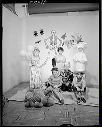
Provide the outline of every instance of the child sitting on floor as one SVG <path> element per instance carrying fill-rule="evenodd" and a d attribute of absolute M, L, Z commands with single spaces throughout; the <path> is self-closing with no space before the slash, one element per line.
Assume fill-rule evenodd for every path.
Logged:
<path fill-rule="evenodd" d="M 50 90 L 52 94 L 53 94 L 55 98 L 57 98 L 59 102 L 63 104 L 64 102 L 64 101 L 61 94 L 59 86 L 60 87 L 62 84 L 62 76 L 61 78 L 59 71 L 57 70 L 59 69 L 55 67 L 53 68 L 52 69 L 52 75 L 49 77 L 48 82 L 48 86 L 46 90 L 46 92 Z"/>

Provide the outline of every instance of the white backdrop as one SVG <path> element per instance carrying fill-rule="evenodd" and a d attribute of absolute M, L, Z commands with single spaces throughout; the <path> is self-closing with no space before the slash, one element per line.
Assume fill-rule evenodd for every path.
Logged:
<path fill-rule="evenodd" d="M 60 38 L 64 33 L 67 33 L 69 39 L 71 34 L 78 33 L 82 34 L 83 36 L 83 40 L 88 44 L 85 52 L 88 60 L 87 71 L 87 83 L 90 84 L 94 84 L 98 85 L 99 79 L 99 12 L 97 11 L 83 12 L 79 12 L 71 13 L 67 15 L 67 13 L 53 14 L 48 14 L 36 15 L 28 16 L 20 18 L 15 15 L 7 9 L 3 7 L 3 39 L 2 43 L 3 55 L 3 91 L 6 91 L 13 87 L 21 82 L 30 80 L 29 79 L 29 73 L 27 69 L 27 65 L 22 61 L 19 55 L 20 51 L 25 48 L 29 45 L 33 45 L 35 41 L 37 41 L 41 40 L 41 42 L 39 46 L 41 51 L 40 55 L 43 62 L 46 58 L 46 56 L 47 50 L 45 50 L 44 41 L 44 39 L 50 36 L 51 35 L 51 31 L 54 30 L 56 31 L 56 35 Z M 51 66 L 51 58 L 48 63 L 47 61 L 46 67 L 43 68 L 43 80 L 45 81 L 51 74 L 51 70 L 50 72 Z M 74 53 L 73 51 L 69 51 L 65 46 L 64 48 L 64 54 L 68 61 L 69 59 L 73 66 L 72 57 Z M 33 36 L 33 33 L 36 29 L 38 32 L 38 37 Z M 44 35 L 39 35 L 40 29 L 44 29 Z"/>

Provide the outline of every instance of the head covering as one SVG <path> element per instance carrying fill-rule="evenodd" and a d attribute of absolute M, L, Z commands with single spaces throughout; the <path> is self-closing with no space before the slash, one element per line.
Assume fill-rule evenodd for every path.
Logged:
<path fill-rule="evenodd" d="M 83 42 L 79 42 L 81 43 L 77 44 L 77 49 L 80 48 L 81 48 L 85 49 L 87 44 L 88 43 Z"/>
<path fill-rule="evenodd" d="M 58 47 L 57 51 L 59 52 L 59 50 L 64 51 L 63 47 Z"/>
<path fill-rule="evenodd" d="M 76 74 L 80 73 L 85 74 L 85 71 L 74 71 L 74 74 Z"/>
<path fill-rule="evenodd" d="M 52 68 L 51 72 L 52 71 L 58 71 L 58 69 L 59 68 L 56 67 Z"/>
<path fill-rule="evenodd" d="M 77 49 L 80 48 L 84 48 L 84 46 L 81 42 L 80 44 L 77 44 Z"/>

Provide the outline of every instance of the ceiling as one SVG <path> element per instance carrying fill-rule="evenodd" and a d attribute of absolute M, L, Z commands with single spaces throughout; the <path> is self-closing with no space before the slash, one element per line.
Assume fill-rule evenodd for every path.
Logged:
<path fill-rule="evenodd" d="M 30 4 L 26 4 L 27 6 L 27 11 L 29 14 L 30 15 L 36 14 L 49 13 L 57 13 L 68 12 L 83 11 L 90 11 L 99 10 L 99 3 L 50 3 L 40 4 L 28 3 Z M 16 14 L 15 8 L 15 4 L 2 4 L 11 11 Z M 23 4 L 21 5 L 23 9 L 25 7 L 25 2 L 23 6 Z"/>
<path fill-rule="evenodd" d="M 3 4 L 3 6 L 4 6 L 14 13 L 15 13 L 15 4 L 14 3 L 12 4 Z"/>
<path fill-rule="evenodd" d="M 98 10 L 99 9 L 99 5 L 96 3 L 47 3 L 45 4 L 29 4 L 28 7 L 28 11 L 29 15 L 35 14 L 46 13 L 55 13 L 66 12 L 81 11 L 89 11 Z"/>

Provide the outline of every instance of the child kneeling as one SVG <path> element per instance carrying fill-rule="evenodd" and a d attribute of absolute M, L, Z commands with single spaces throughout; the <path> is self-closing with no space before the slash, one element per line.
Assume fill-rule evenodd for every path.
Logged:
<path fill-rule="evenodd" d="M 86 103 L 87 95 L 86 91 L 87 92 L 85 77 L 85 73 L 83 72 L 76 72 L 75 74 L 74 72 L 73 85 L 73 89 L 75 96 L 77 100 L 77 103 L 80 103 L 81 101 L 85 103 Z"/>

